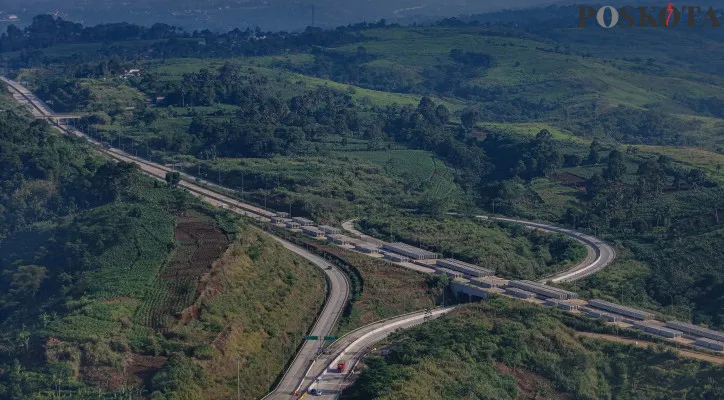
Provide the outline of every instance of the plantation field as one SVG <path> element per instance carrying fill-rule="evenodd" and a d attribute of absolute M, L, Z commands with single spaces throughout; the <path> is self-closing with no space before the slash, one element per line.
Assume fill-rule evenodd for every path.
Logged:
<path fill-rule="evenodd" d="M 199 280 L 211 270 L 212 263 L 221 256 L 228 246 L 228 240 L 225 233 L 214 226 L 214 222 L 200 216 L 178 218 L 174 232 L 176 247 L 154 281 L 152 287 L 147 291 L 135 317 L 136 321 L 143 325 L 157 329 L 168 328 L 172 323 L 172 317 L 180 315 L 182 311 L 193 304 L 198 294 L 204 291 L 205 287 L 199 284 Z"/>
<path fill-rule="evenodd" d="M 173 243 L 173 220 L 160 209 L 141 209 L 140 216 L 133 221 L 125 221 L 127 230 L 121 243 L 115 243 L 100 256 L 98 262 L 99 268 L 88 272 L 84 278 L 90 293 L 99 298 L 129 297 L 138 298 L 153 285 L 153 278 L 158 272 L 160 265 L 164 263 L 169 252 L 169 248 Z M 102 226 L 112 225 L 111 220 L 125 213 L 135 212 L 136 208 L 130 207 L 126 208 L 114 206 L 104 210 L 100 210 L 81 223 L 101 231 L 90 233 L 95 237 L 102 240 Z"/>
<path fill-rule="evenodd" d="M 281 246 L 249 227 L 238 227 L 231 248 L 222 255 L 229 243 L 218 227 L 229 224 L 194 212 L 193 218 L 182 218 L 175 231 L 176 249 L 172 241 L 164 242 L 162 257 L 154 257 L 147 247 L 128 246 L 129 252 L 118 252 L 112 247 L 102 258 L 114 259 L 115 264 L 106 264 L 103 268 L 118 267 L 116 275 L 98 273 L 88 275 L 88 294 L 77 300 L 69 300 L 65 303 L 66 313 L 47 316 L 46 322 L 33 334 L 53 342 L 47 348 L 49 360 L 63 367 L 82 371 L 79 375 L 59 382 L 63 387 L 78 386 L 76 379 L 95 384 L 103 390 L 119 390 L 124 384 L 145 386 L 146 390 L 157 390 L 168 394 L 185 395 L 199 391 L 208 399 L 224 399 L 234 392 L 236 385 L 236 356 L 241 353 L 244 358 L 241 379 L 248 391 L 258 397 L 267 392 L 279 373 L 301 343 L 324 300 L 324 280 L 317 268 L 306 261 L 283 250 Z M 169 387 L 150 382 L 152 376 L 165 373 L 180 356 L 188 366 L 198 369 L 198 378 L 191 384 L 180 387 Z M 139 270 L 131 252 L 137 252 L 134 257 L 144 258 L 149 270 Z M 173 240 L 173 225 L 169 224 L 166 234 Z M 78 354 L 69 358 L 61 354 Z M 113 378 L 101 380 L 100 375 Z"/>

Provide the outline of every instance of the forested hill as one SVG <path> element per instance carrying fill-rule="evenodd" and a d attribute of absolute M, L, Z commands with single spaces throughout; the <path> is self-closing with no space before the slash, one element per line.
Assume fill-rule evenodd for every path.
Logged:
<path fill-rule="evenodd" d="M 376 352 L 365 359 L 366 365 L 356 383 L 344 391 L 341 398 L 348 400 L 363 400 L 375 398 L 420 398 L 433 393 L 441 399 L 478 398 L 502 400 L 525 399 L 676 399 L 691 398 L 716 399 L 724 396 L 723 387 L 717 383 L 724 378 L 724 368 L 704 362 L 679 357 L 671 351 L 581 338 L 580 331 L 605 330 L 598 321 L 588 321 L 521 302 L 495 298 L 482 304 L 463 306 L 442 318 L 393 335 L 383 358 Z M 610 338 L 620 339 L 611 333 Z"/>
<path fill-rule="evenodd" d="M 265 394 L 312 324 L 324 299 L 324 281 L 315 267 L 283 250 L 275 241 L 228 215 L 209 209 L 185 191 L 142 175 L 135 164 L 116 163 L 101 157 L 84 141 L 62 136 L 44 121 L 31 119 L 3 88 L 0 98 L 0 224 L 0 399 L 46 399 L 63 397 L 83 400 L 130 398 L 141 391 L 160 399 L 228 399 L 233 391 L 223 379 L 239 378 L 248 393 L 258 398 Z M 238 353 L 244 355 L 243 374 L 236 371 Z M 236 350 L 225 354 L 226 345 Z M 225 341 L 215 341 L 223 333 Z"/>
<path fill-rule="evenodd" d="M 272 0 L 268 1 L 258 0 L 237 1 L 231 0 L 212 0 L 201 3 L 194 0 L 133 0 L 129 1 L 105 0 L 90 2 L 79 0 L 32 0 L 28 1 L 6 0 L 0 10 L 8 14 L 16 14 L 21 24 L 27 24 L 32 16 L 42 13 L 55 12 L 73 21 L 84 21 L 90 24 L 124 21 L 148 25 L 161 22 L 183 27 L 189 30 L 198 29 L 227 30 L 236 27 L 253 29 L 257 26 L 267 29 L 293 31 L 312 25 L 328 28 L 363 21 L 375 21 L 382 19 L 414 22 L 427 18 L 436 18 L 496 10 L 508 7 L 516 8 L 555 2 L 551 0 L 521 0 L 503 1 L 497 0 L 485 1 L 459 0 L 452 3 L 442 0 L 395 0 L 391 1 L 371 0 L 361 2 L 346 0 Z M 0 13 L 0 21 L 4 19 Z"/>

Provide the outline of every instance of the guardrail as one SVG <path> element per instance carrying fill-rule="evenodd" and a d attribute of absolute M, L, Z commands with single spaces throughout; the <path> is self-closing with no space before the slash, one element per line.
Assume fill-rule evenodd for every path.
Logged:
<path fill-rule="evenodd" d="M 436 318 L 442 315 L 446 312 L 452 311 L 457 306 L 450 306 L 448 307 L 438 307 L 434 309 L 419 311 L 391 318 L 389 320 L 403 318 L 401 321 L 392 323 L 401 325 L 406 322 L 403 317 L 425 312 L 425 315 L 417 315 L 418 318 L 426 316 L 428 312 L 433 313 L 437 312 Z M 349 344 L 343 349 L 336 353 L 332 353 L 332 365 L 338 362 L 347 349 L 366 337 L 387 328 L 387 326 L 383 325 L 357 338 Z M 353 370 L 357 365 L 362 357 L 363 357 L 368 353 L 370 348 L 374 346 L 377 342 L 376 342 L 363 348 L 360 352 L 361 355 L 356 358 L 354 363 L 344 374 L 343 380 L 350 376 Z M 424 324 L 427 319 L 423 319 L 403 328 L 399 327 L 389 332 L 392 333 L 401 329 L 409 329 Z M 379 321 L 368 325 L 364 327 L 369 327 L 378 324 L 383 321 Z M 324 375 L 326 372 L 326 366 L 325 368 L 318 377 Z M 310 385 L 314 384 L 314 380 Z"/>

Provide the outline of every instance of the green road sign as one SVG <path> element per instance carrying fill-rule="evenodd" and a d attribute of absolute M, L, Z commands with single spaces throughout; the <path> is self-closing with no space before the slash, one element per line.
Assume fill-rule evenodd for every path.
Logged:
<path fill-rule="evenodd" d="M 317 336 L 306 336 L 305 339 L 308 340 L 319 340 L 319 337 Z"/>
<path fill-rule="evenodd" d="M 324 336 L 324 340 L 327 341 L 333 341 L 337 340 L 337 338 L 333 336 Z"/>

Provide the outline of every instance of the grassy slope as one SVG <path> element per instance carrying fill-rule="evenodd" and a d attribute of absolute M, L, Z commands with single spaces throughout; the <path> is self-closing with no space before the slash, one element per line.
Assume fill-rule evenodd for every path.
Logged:
<path fill-rule="evenodd" d="M 635 108 L 650 108 L 692 119 L 696 114 L 689 106 L 674 99 L 674 95 L 695 98 L 718 97 L 724 82 L 717 76 L 657 63 L 650 66 L 617 58 L 642 56 L 630 49 L 621 52 L 613 59 L 589 58 L 552 52 L 554 46 L 530 39 L 484 36 L 485 28 L 456 28 L 410 27 L 404 28 L 367 30 L 362 33 L 374 40 L 362 43 L 369 53 L 379 58 L 364 65 L 369 68 L 398 73 L 417 83 L 422 82 L 424 69 L 435 65 L 448 63 L 448 53 L 454 48 L 491 54 L 497 59 L 497 65 L 474 78 L 468 79 L 467 83 L 481 86 L 506 88 L 517 97 L 523 97 L 530 100 L 558 100 L 574 111 L 584 101 L 596 100 L 601 111 L 621 104 Z M 721 132 L 721 119 L 714 118 L 702 127 L 687 131 L 686 135 L 706 143 L 722 143 L 714 136 Z M 359 43 L 334 50 L 355 53 Z M 294 61 L 299 64 L 312 62 L 310 58 L 301 58 Z M 556 125 L 562 125 L 564 121 L 557 121 Z"/>
<path fill-rule="evenodd" d="M 179 81 L 183 74 L 197 72 L 203 69 L 214 70 L 227 63 L 245 67 L 247 73 L 252 73 L 270 78 L 270 85 L 274 91 L 288 98 L 298 95 L 300 91 L 308 91 L 322 86 L 349 92 L 357 102 L 372 103 L 380 106 L 395 104 L 417 106 L 422 95 L 394 93 L 369 89 L 304 75 L 271 67 L 274 61 L 285 61 L 302 64 L 312 61 L 311 55 L 302 54 L 289 56 L 277 56 L 227 59 L 166 59 L 163 64 L 151 61 L 146 64 L 163 79 L 170 82 Z M 436 102 L 446 104 L 452 111 L 462 108 L 465 103 L 459 100 L 435 98 Z"/>
<path fill-rule="evenodd" d="M 389 264 L 326 242 L 314 240 L 303 234 L 291 234 L 284 232 L 292 240 L 299 244 L 314 250 L 335 263 L 347 273 L 350 283 L 350 295 L 349 304 L 341 318 L 335 332 L 341 335 L 357 328 L 379 320 L 396 316 L 402 314 L 432 308 L 439 302 L 442 293 L 428 275 Z"/>
<path fill-rule="evenodd" d="M 122 366 L 121 360 L 131 354 L 171 356 L 184 348 L 188 354 L 200 346 L 209 346 L 220 333 L 227 332 L 228 336 L 224 344 L 213 351 L 213 361 L 200 361 L 209 382 L 201 385 L 204 398 L 227 398 L 232 389 L 231 380 L 236 354 L 243 354 L 245 359 L 244 374 L 245 389 L 258 396 L 265 393 L 301 341 L 301 337 L 312 324 L 324 297 L 323 279 L 315 267 L 304 260 L 285 251 L 278 245 L 249 228 L 239 229 L 236 241 L 211 276 L 203 278 L 213 290 L 204 298 L 198 299 L 199 319 L 185 326 L 177 325 L 170 330 L 170 341 L 144 325 L 131 323 L 147 293 L 152 297 L 161 290 L 154 278 L 173 246 L 172 219 L 158 210 L 143 207 L 138 219 L 125 226 L 127 230 L 124 240 L 97 257 L 100 268 L 85 275 L 87 291 L 80 300 L 67 302 L 67 313 L 51 317 L 44 328 L 37 332 L 38 337 L 60 339 L 65 347 L 81 349 L 89 342 L 113 355 L 111 365 L 134 382 L 133 367 Z M 123 219 L 124 210 L 139 207 L 114 205 L 93 212 L 93 217 L 81 216 L 90 229 L 108 222 L 107 218 Z M 69 359 L 66 363 L 70 369 L 83 371 L 104 366 L 109 362 L 98 365 L 88 361 L 88 355 L 78 359 Z M 43 229 L 17 237 L 23 242 L 31 244 L 36 235 L 45 236 Z M 122 343 L 127 350 L 110 351 L 111 343 Z M 2 245 L 15 247 L 15 240 L 11 238 Z M 82 371 L 79 380 L 85 379 Z"/>
<path fill-rule="evenodd" d="M 291 201 L 304 200 L 305 210 L 295 210 L 326 220 L 341 220 L 362 214 L 367 215 L 394 208 L 415 208 L 419 202 L 431 198 L 444 200 L 452 204 L 460 201 L 461 189 L 453 182 L 448 169 L 442 163 L 433 160 L 429 153 L 412 151 L 394 151 L 390 152 L 352 152 L 344 156 L 335 152 L 336 157 L 277 157 L 270 159 L 219 159 L 213 162 L 205 163 L 202 171 L 214 180 L 218 175 L 217 170 L 222 170 L 222 182 L 229 187 L 242 188 L 242 172 L 245 178 L 246 197 L 260 204 L 264 204 L 264 193 L 268 192 L 267 201 L 270 208 L 287 209 Z M 195 175 L 198 169 L 190 166 L 188 172 Z"/>
<path fill-rule="evenodd" d="M 186 324 L 176 322 L 165 336 L 140 323 L 132 323 L 146 296 L 153 296 L 163 291 L 154 277 L 160 265 L 164 263 L 172 243 L 172 225 L 168 219 L 163 223 L 143 212 L 140 220 L 130 227 L 126 243 L 114 246 L 99 257 L 102 268 L 86 275 L 88 291 L 81 300 L 67 302 L 68 312 L 50 318 L 46 327 L 37 333 L 40 337 L 60 339 L 66 349 L 80 349 L 81 358 L 63 361 L 70 369 L 81 371 L 78 380 L 88 379 L 89 369 L 105 369 L 110 362 L 93 363 L 84 349 L 90 342 L 111 356 L 110 366 L 118 370 L 104 373 L 125 376 L 130 382 L 137 383 L 133 364 L 122 364 L 121 360 L 128 357 L 169 356 L 180 353 L 193 354 L 200 348 L 207 351 L 196 363 L 202 366 L 205 378 L 195 386 L 182 387 L 178 392 L 201 393 L 202 398 L 217 399 L 228 398 L 235 386 L 235 356 L 240 353 L 244 358 L 243 377 L 244 389 L 258 397 L 265 393 L 291 356 L 315 318 L 324 298 L 324 282 L 319 271 L 305 260 L 285 251 L 277 244 L 250 228 L 241 228 L 237 233 L 237 239 L 211 274 L 203 277 L 201 287 L 207 288 L 194 307 L 198 319 Z M 91 226 L 102 221 L 92 219 Z M 73 379 L 64 384 L 71 387 Z M 224 341 L 216 341 L 223 334 Z M 146 380 L 146 389 L 152 389 Z"/>
<path fill-rule="evenodd" d="M 540 51 L 536 47 L 553 50 L 553 46 L 527 39 L 493 37 L 480 35 L 486 28 L 420 28 L 377 29 L 364 31 L 365 35 L 377 39 L 363 44 L 370 53 L 383 57 L 384 62 L 378 60 L 371 63 L 402 66 L 412 76 L 418 77 L 423 68 L 447 59 L 450 49 L 457 48 L 466 51 L 484 52 L 493 55 L 497 61 L 497 65 L 472 82 L 489 86 L 520 86 L 523 94 L 531 98 L 559 98 L 570 104 L 574 104 L 585 98 L 600 96 L 613 103 L 639 107 L 649 103 L 659 102 L 665 107 L 673 107 L 672 111 L 684 114 L 689 113 L 670 98 L 672 94 L 680 91 L 701 97 L 717 94 L 724 80 L 715 76 L 671 68 L 664 77 L 656 70 L 638 72 L 635 63 L 619 60 L 612 63 L 598 59 Z M 349 52 L 356 51 L 357 44 L 346 47 Z M 521 64 L 514 67 L 516 61 Z"/>
<path fill-rule="evenodd" d="M 712 383 L 723 378 L 724 369 L 702 362 L 679 358 L 671 352 L 660 349 L 648 349 L 577 338 L 574 330 L 568 327 L 575 319 L 553 310 L 542 310 L 536 306 L 498 297 L 480 304 L 465 306 L 442 318 L 397 334 L 390 339 L 392 353 L 384 360 L 378 358 L 367 361 L 373 368 L 364 370 L 356 384 L 346 391 L 342 398 L 349 399 L 379 398 L 386 399 L 438 398 L 541 399 L 575 398 L 581 399 L 619 398 L 623 399 L 705 397 L 715 398 L 722 395 L 721 387 Z"/>
<path fill-rule="evenodd" d="M 437 294 L 429 287 L 426 275 L 399 267 L 392 266 L 388 263 L 347 251 L 337 251 L 338 255 L 359 272 L 363 281 L 363 289 L 359 298 L 354 302 L 350 313 L 343 318 L 338 328 L 338 333 L 343 333 L 384 318 L 387 318 L 406 313 L 434 307 L 436 303 Z"/>
<path fill-rule="evenodd" d="M 209 292 L 208 297 L 199 301 L 200 316 L 198 321 L 173 331 L 198 347 L 214 343 L 211 359 L 197 361 L 203 368 L 209 381 L 201 391 L 203 399 L 227 399 L 235 393 L 236 381 L 236 357 L 241 356 L 241 385 L 245 393 L 256 398 L 263 396 L 301 343 L 304 336 L 313 323 L 323 301 L 325 289 L 321 271 L 303 259 L 286 251 L 278 244 L 255 229 L 247 228 L 237 234 L 238 240 L 220 261 L 218 268 L 208 279 L 210 286 L 219 290 Z"/>
<path fill-rule="evenodd" d="M 337 152 L 338 157 L 347 157 L 354 160 L 360 160 L 382 166 L 386 174 L 404 182 L 407 190 L 421 191 L 428 190 L 429 195 L 436 197 L 445 197 L 458 198 L 462 196 L 461 189 L 453 183 L 452 170 L 430 152 L 418 150 L 394 150 L 390 151 Z"/>

